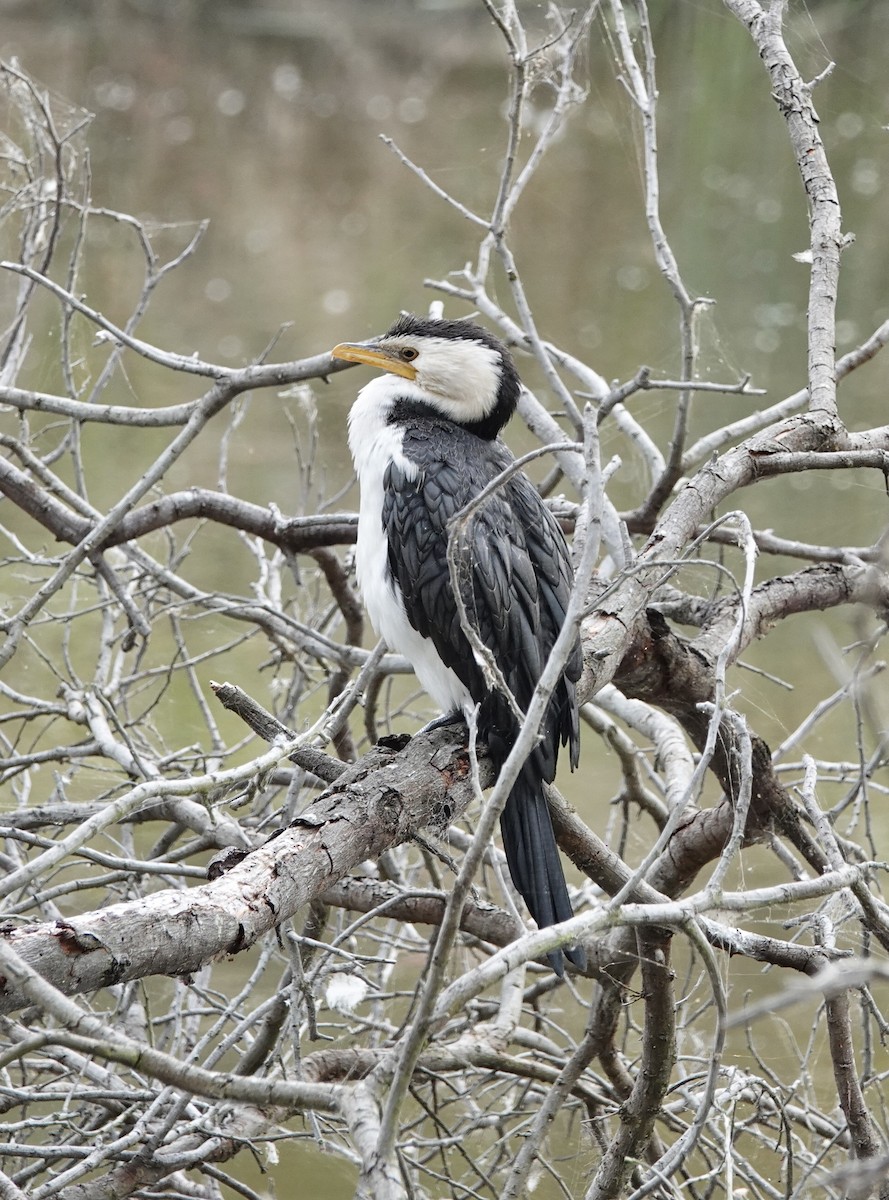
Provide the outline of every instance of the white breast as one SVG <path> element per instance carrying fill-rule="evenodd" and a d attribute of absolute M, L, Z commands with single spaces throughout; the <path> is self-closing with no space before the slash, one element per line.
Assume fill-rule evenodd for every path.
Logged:
<path fill-rule="evenodd" d="M 391 650 L 406 657 L 413 667 L 423 687 L 444 713 L 472 710 L 472 702 L 467 690 L 452 670 L 443 663 L 430 640 L 421 636 L 408 621 L 401 594 L 388 569 L 388 545 L 382 521 L 384 475 L 390 464 L 395 463 L 410 481 L 416 478 L 419 469 L 403 452 L 403 430 L 386 422 L 393 401 L 410 391 L 410 385 L 389 375 L 374 380 L 362 389 L 349 415 L 349 445 L 360 484 L 360 501 L 356 557 L 356 571 L 362 598 L 377 635 L 385 640 Z"/>

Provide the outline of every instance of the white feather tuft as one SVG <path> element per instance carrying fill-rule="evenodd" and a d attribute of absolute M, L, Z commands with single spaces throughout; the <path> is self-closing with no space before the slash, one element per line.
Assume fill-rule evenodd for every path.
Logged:
<path fill-rule="evenodd" d="M 368 991 L 368 984 L 359 976 L 352 974 L 335 974 L 328 978 L 325 990 L 325 1002 L 330 1009 L 347 1015 L 353 1013 L 358 1005 L 366 998 Z"/>

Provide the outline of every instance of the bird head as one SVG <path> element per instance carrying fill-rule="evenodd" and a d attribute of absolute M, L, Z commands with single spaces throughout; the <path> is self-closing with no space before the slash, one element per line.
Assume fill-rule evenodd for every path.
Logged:
<path fill-rule="evenodd" d="M 408 381 L 404 389 L 404 398 L 427 406 L 436 413 L 487 438 L 495 438 L 515 410 L 521 386 L 511 355 L 500 341 L 482 327 L 466 321 L 427 319 L 405 314 L 401 317 L 379 338 L 365 344 L 341 343 L 330 352 L 334 358 L 373 366 Z"/>

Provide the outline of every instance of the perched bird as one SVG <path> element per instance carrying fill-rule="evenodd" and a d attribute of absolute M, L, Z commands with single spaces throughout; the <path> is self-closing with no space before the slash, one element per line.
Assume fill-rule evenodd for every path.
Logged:
<path fill-rule="evenodd" d="M 478 728 L 498 771 L 511 751 L 520 723 L 502 690 L 490 685 L 463 628 L 448 567 L 448 521 L 515 460 L 498 435 L 515 410 L 522 386 L 508 350 L 487 330 L 466 321 L 425 319 L 406 314 L 373 343 L 336 345 L 334 358 L 371 365 L 387 372 L 362 388 L 349 415 L 349 442 L 361 492 L 356 558 L 358 582 L 368 614 L 380 638 L 411 662 L 421 684 L 444 713 L 443 721 L 467 716 L 478 705 Z M 564 621 L 573 576 L 567 546 L 557 523 L 526 476 L 518 470 L 493 492 L 472 517 L 459 548 L 460 591 L 470 623 L 496 664 L 522 713 L 526 710 Z M 577 640 L 554 693 L 537 744 L 525 762 L 503 810 L 501 829 L 510 875 L 540 928 L 573 915 L 542 784 L 554 779 L 559 744 L 568 744 L 572 769 L 578 762 L 579 728 L 575 686 L 581 672 L 581 650 Z M 549 957 L 560 975 L 564 968 L 559 951 Z M 573 948 L 567 956 L 581 966 L 583 952 Z"/>

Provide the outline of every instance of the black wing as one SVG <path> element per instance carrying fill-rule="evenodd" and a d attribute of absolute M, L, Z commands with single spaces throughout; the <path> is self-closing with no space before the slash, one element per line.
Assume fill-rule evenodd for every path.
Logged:
<path fill-rule="evenodd" d="M 404 435 L 403 452 L 419 469 L 414 480 L 393 463 L 385 476 L 383 521 L 388 540 L 389 565 L 403 595 L 407 618 L 420 634 L 431 639 L 443 661 L 454 670 L 479 706 L 479 725 L 498 770 L 511 750 L 518 724 L 503 694 L 489 689 L 461 623 L 447 564 L 448 522 L 513 460 L 500 442 L 486 442 L 455 426 L 430 419 L 417 422 Z M 519 707 L 525 711 L 564 622 L 572 581 L 570 558 L 561 530 L 526 476 L 517 472 L 475 511 L 461 533 L 457 562 L 461 593 L 470 620 L 483 644 L 488 647 Z M 542 786 L 554 779 L 559 743 L 568 743 L 572 767 L 577 763 L 579 736 L 575 687 L 582 665 L 578 639 L 554 693 L 538 743 L 523 768 L 500 820 L 510 874 L 540 927 L 571 917 L 572 913 Z M 561 955 L 552 955 L 553 965 L 561 972 Z M 581 952 L 568 953 L 580 965 Z"/>
<path fill-rule="evenodd" d="M 461 592 L 469 617 L 482 643 L 489 648 L 521 710 L 526 709 L 564 620 L 572 579 L 569 553 L 560 529 L 527 477 L 517 472 L 476 511 L 462 531 L 458 557 Z M 431 639 L 442 659 L 455 671 L 476 702 L 485 705 L 490 693 L 461 624 L 447 565 L 448 522 L 513 460 L 503 443 L 484 441 L 456 426 L 431 419 L 417 423 L 404 436 L 403 453 L 420 468 L 414 481 L 394 464 L 386 474 L 383 519 L 389 546 L 389 566 L 403 596 L 408 619 L 420 634 Z M 571 743 L 572 763 L 576 762 L 577 735 L 572 686 L 580 675 L 581 661 L 577 644 L 553 700 L 556 739 Z M 513 732 L 511 719 L 503 733 Z"/>

